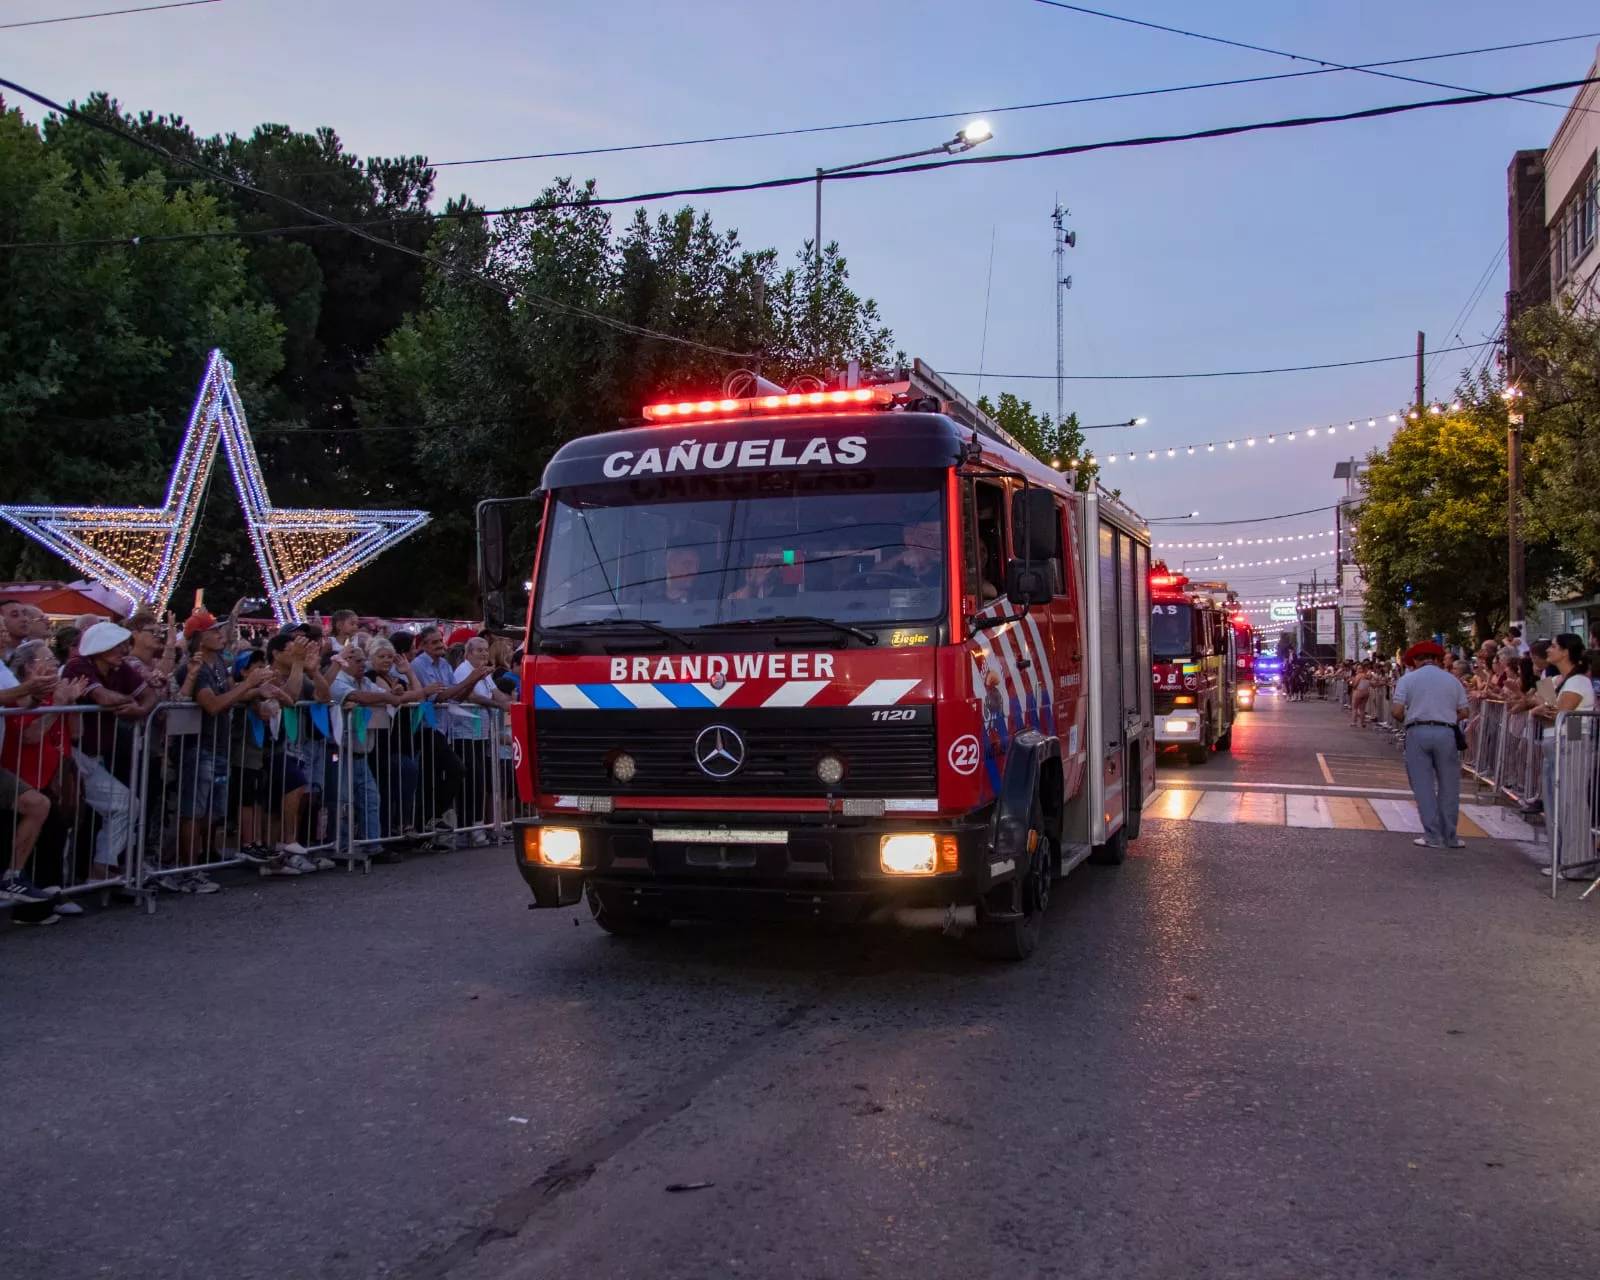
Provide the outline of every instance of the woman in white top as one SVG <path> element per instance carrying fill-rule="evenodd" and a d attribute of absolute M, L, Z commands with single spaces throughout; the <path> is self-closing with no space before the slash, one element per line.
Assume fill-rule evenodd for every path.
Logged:
<path fill-rule="evenodd" d="M 1566 633 L 1556 637 L 1550 646 L 1549 659 L 1558 672 L 1554 701 L 1540 701 L 1530 710 L 1534 718 L 1552 724 L 1561 712 L 1594 711 L 1595 695 L 1590 673 L 1590 666 L 1582 638 L 1576 634 Z M 1557 815 L 1558 810 L 1554 800 L 1554 769 L 1557 740 L 1554 734 L 1546 733 L 1541 740 L 1543 763 L 1543 796 L 1545 813 Z M 1551 819 L 1552 841 L 1556 819 Z"/>

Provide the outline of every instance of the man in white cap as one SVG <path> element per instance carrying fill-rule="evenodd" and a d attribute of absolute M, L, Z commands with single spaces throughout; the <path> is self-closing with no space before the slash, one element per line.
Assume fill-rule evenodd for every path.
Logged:
<path fill-rule="evenodd" d="M 117 773 L 130 773 L 132 735 L 154 706 L 158 695 L 125 660 L 131 648 L 131 632 L 115 623 L 100 621 L 84 630 L 79 639 L 79 656 L 64 667 L 61 678 L 84 680 L 83 700 L 104 707 L 102 714 L 85 716 L 80 741 L 72 756 L 83 782 L 85 802 L 102 818 L 94 859 L 97 876 L 111 877 L 127 846 L 133 818 L 131 793 Z"/>

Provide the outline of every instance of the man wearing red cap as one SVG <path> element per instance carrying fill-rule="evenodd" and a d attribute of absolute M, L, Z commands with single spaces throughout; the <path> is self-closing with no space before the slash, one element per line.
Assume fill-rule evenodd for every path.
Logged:
<path fill-rule="evenodd" d="M 1416 845 L 1433 848 L 1465 848 L 1457 833 L 1460 793 L 1461 762 L 1458 741 L 1459 725 L 1469 714 L 1468 696 L 1462 683 L 1442 666 L 1445 651 L 1430 640 L 1413 645 L 1403 656 L 1408 670 L 1394 686 L 1392 714 L 1406 725 L 1405 759 L 1408 777 L 1425 834 L 1413 841 Z"/>

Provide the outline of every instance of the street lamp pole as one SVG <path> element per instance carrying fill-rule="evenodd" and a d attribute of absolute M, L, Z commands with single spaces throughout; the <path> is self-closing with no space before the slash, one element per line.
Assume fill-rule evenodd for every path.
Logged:
<path fill-rule="evenodd" d="M 814 258 L 820 272 L 822 253 L 822 198 L 824 177 L 858 169 L 940 154 L 956 155 L 975 148 L 993 137 L 992 130 L 985 120 L 977 120 L 968 124 L 950 140 L 935 147 L 902 154 L 827 168 L 818 167 L 816 171 L 815 190 Z"/>
<path fill-rule="evenodd" d="M 1526 628 L 1523 615 L 1525 610 L 1525 555 L 1520 527 L 1521 460 L 1520 455 L 1520 439 L 1525 418 L 1518 400 L 1522 393 L 1515 387 L 1507 387 L 1505 396 L 1510 406 L 1508 417 L 1508 506 L 1507 510 L 1509 625 L 1516 626 L 1526 640 Z"/>

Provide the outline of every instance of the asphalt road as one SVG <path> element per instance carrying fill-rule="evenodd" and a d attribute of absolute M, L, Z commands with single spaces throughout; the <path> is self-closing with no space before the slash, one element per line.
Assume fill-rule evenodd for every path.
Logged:
<path fill-rule="evenodd" d="M 1057 892 L 1042 951 L 1026 966 L 986 965 L 934 935 L 779 933 L 679 926 L 658 940 L 617 942 L 575 912 L 531 913 L 506 851 L 450 853 L 358 874 L 238 884 L 212 899 L 165 900 L 157 916 L 109 910 L 44 930 L 0 929 L 0 1272 L 10 1280 L 85 1277 L 518 1277 L 1306 1277 L 1593 1278 L 1600 1262 L 1600 1124 L 1594 1119 L 1600 906 L 1567 890 L 1555 904 L 1515 847 L 1481 840 L 1461 854 L 1418 849 L 1401 833 L 1149 821 L 1127 865 L 1078 870 Z M 1316 752 L 1392 769 L 1394 751 L 1326 706 L 1267 704 L 1239 728 L 1234 760 L 1160 771 L 1181 784 L 1324 780 Z"/>

